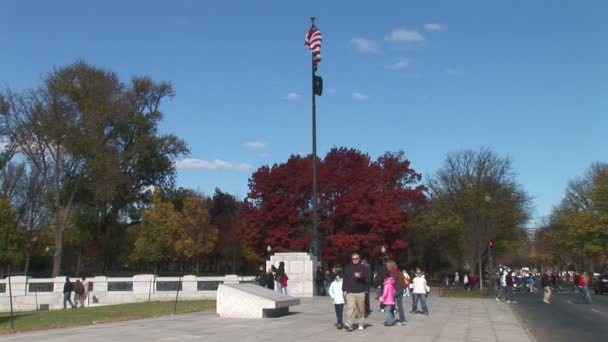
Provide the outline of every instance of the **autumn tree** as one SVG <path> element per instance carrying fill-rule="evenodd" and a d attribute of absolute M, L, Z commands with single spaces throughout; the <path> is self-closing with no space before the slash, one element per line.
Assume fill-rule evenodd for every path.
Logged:
<path fill-rule="evenodd" d="M 209 204 L 211 221 L 218 229 L 218 240 L 212 253 L 211 268 L 214 272 L 221 272 L 227 263 L 231 264 L 231 271 L 236 274 L 238 269 L 237 266 L 243 259 L 255 261 L 260 261 L 257 255 L 250 250 L 239 238 L 238 232 L 242 222 L 239 215 L 239 211 L 242 205 L 242 201 L 237 200 L 233 195 L 223 192 L 218 188 L 216 188 L 214 194 L 209 200 Z"/>
<path fill-rule="evenodd" d="M 408 224 L 407 208 L 425 200 L 424 187 L 416 184 L 422 177 L 412 169 L 403 152 L 386 153 L 374 161 L 367 155 L 355 149 L 333 148 L 323 159 L 318 161 L 319 177 L 318 189 L 319 231 L 322 242 L 322 256 L 324 260 L 331 261 L 344 258 L 352 251 L 358 251 L 367 257 L 379 256 L 381 247 L 385 246 L 390 254 L 395 255 L 408 245 L 402 236 Z M 312 211 L 312 158 L 292 155 L 285 163 L 260 167 L 249 180 L 249 192 L 241 212 L 244 223 L 241 235 L 243 240 L 259 255 L 264 255 L 266 246 L 271 245 L 274 251 L 306 251 L 309 247 Z"/>
<path fill-rule="evenodd" d="M 175 241 L 175 252 L 178 258 L 188 260 L 194 260 L 196 273 L 199 273 L 200 258 L 212 252 L 218 237 L 218 232 L 217 227 L 211 224 L 207 205 L 204 199 L 200 196 L 191 196 L 184 197 L 182 210 L 178 215 L 178 223 L 176 228 Z"/>
<path fill-rule="evenodd" d="M 489 240 L 495 241 L 494 253 L 499 257 L 518 252 L 525 246 L 525 233 L 522 226 L 529 220 L 530 204 L 529 196 L 516 181 L 514 171 L 510 159 L 499 156 L 487 148 L 483 148 L 478 151 L 466 150 L 449 154 L 443 165 L 429 181 L 430 203 L 424 219 L 425 235 L 431 237 L 436 243 L 437 252 L 446 254 L 452 267 L 462 267 L 464 262 L 477 267 L 476 271 L 483 276 L 484 256 L 487 252 Z"/>
<path fill-rule="evenodd" d="M 154 194 L 151 207 L 143 213 L 143 218 L 141 224 L 136 227 L 134 247 L 130 259 L 135 262 L 144 262 L 153 264 L 156 272 L 160 263 L 171 261 L 176 259 L 175 243 L 179 224 L 179 216 L 172 203 L 163 201 L 160 195 L 160 191 L 158 189 Z"/>

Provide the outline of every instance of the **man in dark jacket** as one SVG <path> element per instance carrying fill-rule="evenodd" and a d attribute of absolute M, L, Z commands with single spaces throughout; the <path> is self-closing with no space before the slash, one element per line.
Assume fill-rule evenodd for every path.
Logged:
<path fill-rule="evenodd" d="M 75 306 L 71 299 L 71 294 L 74 289 L 74 287 L 72 283 L 71 282 L 69 277 L 66 277 L 66 281 L 64 285 L 63 292 L 64 297 L 63 304 L 64 309 L 68 308 L 67 307 L 67 303 L 69 302 L 72 308 L 75 308 Z"/>
<path fill-rule="evenodd" d="M 316 271 L 315 277 L 316 291 L 318 296 L 323 296 L 325 295 L 324 291 L 325 285 L 324 287 L 325 281 L 325 275 L 321 267 L 319 266 Z"/>
<path fill-rule="evenodd" d="M 353 253 L 351 257 L 351 263 L 345 267 L 342 288 L 345 295 L 346 305 L 345 311 L 346 313 L 346 321 L 344 326 L 347 331 L 352 331 L 355 318 L 357 318 L 358 330 L 364 330 L 365 308 L 365 292 L 369 290 L 369 285 L 368 281 L 370 277 L 370 269 L 366 266 L 361 264 L 361 260 L 358 253 Z"/>

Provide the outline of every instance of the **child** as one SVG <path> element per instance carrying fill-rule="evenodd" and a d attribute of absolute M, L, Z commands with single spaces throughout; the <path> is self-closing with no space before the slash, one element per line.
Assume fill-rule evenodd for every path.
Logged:
<path fill-rule="evenodd" d="M 342 287 L 342 277 L 339 273 L 335 275 L 335 280 L 331 284 L 329 288 L 328 292 L 334 304 L 337 322 L 335 326 L 339 330 L 343 328 L 343 310 L 345 301 L 344 299 Z"/>
<path fill-rule="evenodd" d="M 283 294 L 287 295 L 288 293 L 287 288 L 288 284 L 287 282 L 289 278 L 288 278 L 287 274 L 283 274 L 281 282 L 281 290 Z"/>
<path fill-rule="evenodd" d="M 395 281 L 393 277 L 387 276 L 383 283 L 383 293 L 379 299 L 381 303 L 385 305 L 386 320 L 384 324 L 386 326 L 393 326 L 396 322 L 394 314 L 395 302 L 395 290 L 394 283 Z"/>

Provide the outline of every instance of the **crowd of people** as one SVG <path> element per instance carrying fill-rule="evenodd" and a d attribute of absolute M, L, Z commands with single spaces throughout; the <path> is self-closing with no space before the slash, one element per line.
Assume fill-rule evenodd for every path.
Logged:
<path fill-rule="evenodd" d="M 412 306 L 410 313 L 414 314 L 418 313 L 429 315 L 427 300 L 430 290 L 424 274 L 420 268 L 416 269 L 412 277 L 404 270 L 400 270 L 394 260 L 385 260 L 376 272 L 372 273 L 370 266 L 358 253 L 352 253 L 350 262 L 343 269 L 335 267 L 330 270 L 324 270 L 319 266 L 315 273 L 315 280 L 316 294 L 322 296 L 329 296 L 334 306 L 336 318 L 336 328 L 348 331 L 365 330 L 365 319 L 371 314 L 370 295 L 372 287 L 376 288 L 376 296 L 380 303 L 379 310 L 385 314 L 384 326 L 405 325 L 407 320 L 403 303 L 403 297 L 412 297 Z M 285 273 L 283 261 L 278 267 L 272 266 L 266 271 L 262 265 L 258 279 L 259 285 L 280 292 L 287 294 L 287 277 Z"/>
<path fill-rule="evenodd" d="M 285 271 L 285 264 L 281 261 L 278 267 L 272 266 L 266 270 L 264 266 L 260 266 L 258 275 L 256 279 L 259 285 L 274 291 L 288 295 L 288 282 L 289 278 Z"/>

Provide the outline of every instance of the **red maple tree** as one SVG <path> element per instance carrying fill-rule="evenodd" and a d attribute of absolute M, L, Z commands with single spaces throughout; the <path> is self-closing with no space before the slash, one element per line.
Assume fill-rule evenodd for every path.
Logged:
<path fill-rule="evenodd" d="M 354 251 L 373 257 L 380 254 L 381 246 L 385 246 L 390 254 L 395 254 L 408 244 L 403 238 L 403 233 L 407 226 L 406 208 L 425 202 L 424 186 L 415 184 L 421 180 L 421 175 L 411 168 L 402 151 L 394 153 L 388 152 L 374 161 L 367 155 L 355 149 L 334 148 L 322 160 L 318 160 L 318 214 L 323 260 L 331 261 L 341 258 Z M 292 155 L 287 162 L 259 168 L 249 180 L 249 193 L 241 210 L 242 225 L 239 236 L 255 251 L 263 255 L 268 244 L 275 251 L 308 251 L 312 221 L 312 158 Z"/>

